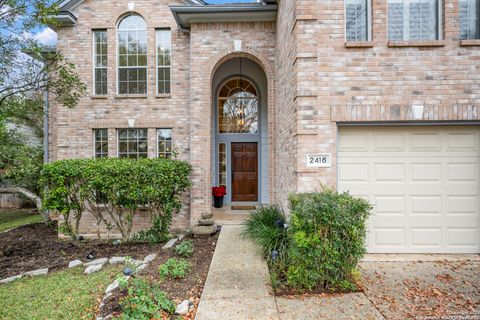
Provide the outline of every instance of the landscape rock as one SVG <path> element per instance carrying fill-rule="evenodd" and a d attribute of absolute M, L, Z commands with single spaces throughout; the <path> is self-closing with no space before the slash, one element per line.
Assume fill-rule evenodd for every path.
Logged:
<path fill-rule="evenodd" d="M 147 264 L 145 263 L 141 265 L 136 268 L 135 272 L 138 272 L 136 273 L 143 271 L 147 266 Z"/>
<path fill-rule="evenodd" d="M 117 264 L 124 263 L 125 261 L 125 257 L 112 257 L 109 259 L 109 263 L 112 264 Z"/>
<path fill-rule="evenodd" d="M 216 225 L 212 225 L 210 226 L 194 226 L 192 227 L 192 231 L 193 235 L 198 236 L 206 236 L 211 235 L 217 232 L 217 227 Z"/>
<path fill-rule="evenodd" d="M 144 262 L 143 260 L 142 260 L 132 260 L 132 264 L 137 267 L 145 263 Z"/>
<path fill-rule="evenodd" d="M 174 239 L 170 239 L 162 248 L 163 250 L 170 249 L 173 247 L 177 240 L 177 238 L 172 238 Z"/>
<path fill-rule="evenodd" d="M 157 256 L 157 254 L 155 253 L 154 253 L 147 255 L 144 259 L 144 261 L 143 259 L 144 264 L 149 263 L 154 260 Z"/>
<path fill-rule="evenodd" d="M 33 271 L 25 272 L 24 275 L 27 276 L 35 276 L 44 275 L 48 274 L 48 268 L 44 268 L 42 269 L 38 269 Z"/>
<path fill-rule="evenodd" d="M 97 259 L 87 263 L 85 263 L 85 266 L 100 265 L 102 265 L 108 262 L 108 258 L 100 258 L 98 259 Z"/>
<path fill-rule="evenodd" d="M 87 267 L 84 272 L 85 274 L 89 274 L 100 271 L 102 269 L 103 265 L 104 264 L 95 264 Z"/>
<path fill-rule="evenodd" d="M 83 262 L 81 260 L 77 259 L 77 260 L 70 261 L 68 265 L 68 268 L 72 268 L 83 265 Z"/>
<path fill-rule="evenodd" d="M 182 234 L 178 235 L 177 239 L 179 240 L 177 241 L 182 241 L 185 236 L 185 234 Z"/>
<path fill-rule="evenodd" d="M 214 214 L 205 212 L 201 214 L 202 219 L 209 219 L 213 218 L 213 215 Z"/>
<path fill-rule="evenodd" d="M 198 222 L 199 225 L 202 226 L 210 226 L 215 224 L 213 223 L 215 223 L 213 219 L 200 219 Z"/>
<path fill-rule="evenodd" d="M 5 284 L 21 278 L 24 276 L 21 274 L 19 275 L 18 275 L 2 279 L 1 281 L 0 279 L 0 284 Z"/>
<path fill-rule="evenodd" d="M 190 303 L 189 300 L 184 300 L 184 301 L 177 305 L 175 310 L 175 314 L 180 315 L 184 315 L 188 313 L 190 308 L 189 307 Z"/>
<path fill-rule="evenodd" d="M 117 289 L 118 287 L 119 289 L 119 282 L 116 280 L 108 286 L 105 291 L 105 294 L 107 294 Z"/>

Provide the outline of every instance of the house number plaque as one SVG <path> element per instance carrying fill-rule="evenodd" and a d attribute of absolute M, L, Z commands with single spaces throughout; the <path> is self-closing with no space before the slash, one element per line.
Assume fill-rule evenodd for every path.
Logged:
<path fill-rule="evenodd" d="M 331 167 L 331 154 L 316 154 L 314 155 L 307 155 L 307 167 Z"/>

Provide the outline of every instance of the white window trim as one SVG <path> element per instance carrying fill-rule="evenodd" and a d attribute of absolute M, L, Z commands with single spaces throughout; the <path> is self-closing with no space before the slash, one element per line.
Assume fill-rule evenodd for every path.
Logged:
<path fill-rule="evenodd" d="M 92 86 L 93 95 L 99 96 L 97 95 L 103 96 L 107 94 L 108 94 L 108 33 L 107 29 L 92 29 L 92 74 L 93 72 L 92 77 L 93 81 Z M 96 65 L 96 47 L 95 36 L 95 32 L 99 32 L 100 31 L 104 31 L 107 35 L 107 66 L 103 69 L 106 69 L 107 75 L 107 90 L 106 94 L 98 94 L 96 91 L 96 72 L 95 72 L 97 68 Z"/>
<path fill-rule="evenodd" d="M 372 41 L 372 0 L 367 0 L 367 40 L 365 41 Z M 347 42 L 352 42 L 361 41 L 359 40 L 347 40 L 347 34 L 346 30 L 347 26 L 347 7 L 346 0 L 344 0 L 344 41 Z"/>
<path fill-rule="evenodd" d="M 130 15 L 125 15 L 119 20 L 116 26 L 115 31 L 116 54 L 115 79 L 115 85 L 116 89 L 115 91 L 117 95 L 125 96 L 129 96 L 142 95 L 140 96 L 148 95 L 149 80 L 148 55 L 148 31 L 149 29 L 147 24 L 146 30 L 141 30 L 137 29 L 133 30 L 128 31 L 145 31 L 147 34 L 147 42 L 146 40 L 147 48 L 147 65 L 145 66 L 146 72 L 146 94 L 135 94 L 123 93 L 119 93 L 119 68 L 120 70 L 119 61 L 119 43 L 120 45 L 118 33 L 119 29 L 119 25 L 123 19 Z M 143 16 L 139 15 L 142 19 L 146 22 L 145 18 Z M 123 68 L 130 68 L 128 67 L 120 67 Z M 137 67 L 130 67 L 133 68 L 139 68 Z"/>
<path fill-rule="evenodd" d="M 173 128 L 169 127 L 164 127 L 162 128 L 156 128 L 155 132 L 156 136 L 156 158 L 160 158 L 159 155 L 160 154 L 159 147 L 159 140 L 158 131 L 161 130 L 170 130 L 171 138 L 171 146 L 172 150 L 170 152 L 171 156 L 173 156 L 173 149 L 174 141 Z"/>
<path fill-rule="evenodd" d="M 119 135 L 119 131 L 122 130 L 127 130 L 127 137 L 128 135 L 128 131 L 129 129 L 140 130 L 146 130 L 147 134 L 147 139 L 146 137 L 147 145 L 147 157 L 145 158 L 149 158 L 148 155 L 148 128 L 140 127 L 142 128 L 116 128 L 116 157 L 119 158 L 120 158 L 119 153 L 119 142 L 120 144 Z M 137 155 L 137 159 L 139 159 L 138 154 L 139 154 L 138 149 L 136 153 Z M 138 142 L 138 137 L 137 139 L 137 144 Z M 127 156 L 126 158 L 128 158 Z"/>
<path fill-rule="evenodd" d="M 408 22 L 409 20 L 404 18 L 409 16 L 408 9 L 403 17 L 403 38 L 400 40 L 392 40 L 388 39 L 389 33 L 389 23 L 388 19 L 389 1 L 391 0 L 387 0 L 387 13 L 386 17 L 387 21 L 387 37 L 388 41 L 424 41 L 424 40 L 412 39 L 406 36 L 409 32 Z M 438 2 L 437 14 L 438 24 L 437 34 L 437 39 L 431 40 L 425 38 L 425 41 L 436 41 L 443 40 L 443 0 L 437 0 Z M 405 4 L 410 4 L 410 0 L 400 0 Z"/>
<path fill-rule="evenodd" d="M 171 29 L 167 27 L 168 28 L 156 28 L 155 31 L 155 62 L 156 84 L 156 94 L 159 95 L 170 95 L 172 91 L 172 55 L 173 57 L 172 50 L 172 34 Z M 159 76 L 158 72 L 159 68 L 158 61 L 158 52 L 157 31 L 161 31 L 161 30 L 170 32 L 170 64 L 168 67 L 166 66 L 162 66 L 163 68 L 169 68 L 170 70 L 170 91 L 165 93 L 160 93 L 159 90 Z"/>
<path fill-rule="evenodd" d="M 92 149 L 93 157 L 94 159 L 98 159 L 96 153 L 96 138 L 95 134 L 97 130 L 107 130 L 107 140 L 106 138 L 107 144 L 107 148 L 110 148 L 109 144 L 108 135 L 109 133 L 108 128 L 93 128 L 92 131 L 92 136 L 93 144 Z M 107 150 L 107 158 L 109 154 L 109 153 Z"/>

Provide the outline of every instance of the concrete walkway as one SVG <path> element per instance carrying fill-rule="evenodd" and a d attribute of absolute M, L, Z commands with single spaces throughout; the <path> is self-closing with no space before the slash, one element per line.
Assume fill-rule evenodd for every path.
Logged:
<path fill-rule="evenodd" d="M 196 316 L 196 320 L 241 319 L 279 319 L 275 300 L 269 282 L 268 268 L 256 246 L 250 241 L 244 240 L 241 234 L 241 225 L 223 225 L 211 264 Z"/>
<path fill-rule="evenodd" d="M 271 320 L 290 319 L 383 319 L 382 315 L 375 309 L 365 295 L 360 293 L 346 294 L 334 297 L 297 297 L 290 299 L 285 297 L 275 298 L 272 292 L 269 279 L 268 268 L 258 249 L 251 241 L 242 239 L 240 225 L 224 225 L 220 234 L 196 316 L 196 320 L 212 320 L 227 319 L 232 320 L 267 319 Z"/>

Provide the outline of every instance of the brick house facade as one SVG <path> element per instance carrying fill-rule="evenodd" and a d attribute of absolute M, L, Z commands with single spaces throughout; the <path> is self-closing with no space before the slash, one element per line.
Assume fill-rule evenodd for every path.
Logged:
<path fill-rule="evenodd" d="M 55 105 L 50 107 L 49 156 L 51 161 L 68 158 L 86 158 L 94 156 L 94 129 L 108 129 L 108 156 L 118 156 L 118 129 L 137 128 L 147 129 L 148 157 L 158 157 L 157 129 L 171 128 L 172 143 L 180 158 L 193 164 L 192 187 L 181 212 L 174 219 L 174 228 L 186 228 L 198 221 L 202 212 L 212 211 L 211 186 L 225 182 L 230 194 L 227 205 L 242 199 L 258 204 L 278 204 L 288 211 L 288 193 L 315 191 L 324 186 L 350 191 L 370 199 L 378 216 L 370 225 L 369 248 L 370 252 L 480 252 L 480 106 L 480 40 L 460 38 L 460 0 L 433 0 L 438 6 L 438 33 L 435 39 L 392 39 L 389 35 L 389 0 L 366 0 L 366 36 L 362 39 L 349 39 L 346 35 L 347 0 L 308 1 L 304 0 L 214 6 L 195 1 L 90 1 L 66 0 L 60 6 L 57 46 L 76 67 L 89 90 L 78 106 L 71 110 Z M 119 21 L 132 14 L 142 17 L 146 24 L 147 92 L 143 94 L 119 94 L 118 43 Z M 255 126 L 243 127 L 244 118 L 235 118 L 237 131 L 221 131 L 233 124 L 219 115 L 227 103 L 246 101 L 245 95 L 230 100 L 221 98 L 221 91 L 231 79 L 240 79 L 239 85 L 255 87 Z M 156 30 L 169 30 L 171 37 L 170 92 L 158 94 Z M 95 95 L 93 30 L 105 30 L 107 39 L 106 94 Z M 256 165 L 250 179 L 236 159 L 255 159 Z M 436 212 L 420 209 L 427 199 L 433 203 L 439 198 L 442 204 Z M 433 186 L 431 194 L 407 193 L 417 187 Z M 95 224 L 86 217 L 82 224 L 83 232 L 89 233 Z M 417 178 L 419 162 L 425 175 L 431 171 L 431 177 Z M 454 215 L 456 220 L 465 218 L 463 225 L 450 222 Z M 451 188 L 453 182 L 462 193 L 457 195 Z M 395 181 L 394 175 L 401 170 L 403 176 Z M 428 225 L 424 218 L 441 222 Z M 473 179 L 463 179 L 466 171 Z M 139 221 L 137 228 L 146 225 Z"/>

